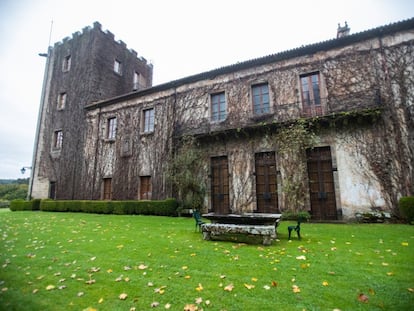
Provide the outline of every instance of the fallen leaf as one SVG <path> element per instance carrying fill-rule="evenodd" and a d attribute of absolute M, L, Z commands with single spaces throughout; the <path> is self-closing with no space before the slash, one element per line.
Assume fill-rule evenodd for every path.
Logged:
<path fill-rule="evenodd" d="M 299 293 L 301 291 L 299 287 L 296 285 L 292 285 L 292 289 L 294 293 Z"/>
<path fill-rule="evenodd" d="M 103 297 L 102 299 L 101 297 L 98 302 L 100 304 L 104 301 Z"/>
<path fill-rule="evenodd" d="M 125 293 L 123 293 L 119 295 L 119 299 L 122 300 L 124 300 L 129 296 Z"/>
<path fill-rule="evenodd" d="M 165 306 L 165 309 L 170 309 L 171 308 L 171 304 L 170 303 L 166 303 L 168 304 L 165 304 L 164 308 Z"/>
<path fill-rule="evenodd" d="M 108 269 L 107 272 L 108 273 L 112 273 L 114 271 L 112 269 Z"/>
<path fill-rule="evenodd" d="M 38 289 L 35 289 L 31 292 L 34 294 L 36 294 L 38 291 Z"/>
<path fill-rule="evenodd" d="M 383 262 L 382 265 L 384 266 L 388 266 L 389 264 L 385 262 Z"/>
<path fill-rule="evenodd" d="M 54 290 L 55 288 L 55 286 L 53 285 L 48 285 L 46 288 L 47 291 Z"/>
<path fill-rule="evenodd" d="M 230 292 L 234 289 L 234 285 L 232 284 L 230 284 L 224 287 L 225 292 L 226 291 L 229 291 Z"/>
<path fill-rule="evenodd" d="M 273 282 L 271 283 L 273 287 L 277 287 L 278 285 L 279 284 L 275 281 L 271 281 Z"/>
<path fill-rule="evenodd" d="M 90 279 L 90 280 L 84 282 L 88 285 L 91 285 L 95 283 L 96 281 L 94 279 Z"/>
<path fill-rule="evenodd" d="M 330 284 L 326 281 L 323 281 L 322 284 L 323 286 L 327 286 Z"/>
<path fill-rule="evenodd" d="M 402 242 L 401 245 L 403 246 L 407 246 L 410 244 L 407 242 Z"/>
<path fill-rule="evenodd" d="M 254 282 L 257 282 L 258 280 L 258 279 L 254 277 L 250 279 Z"/>
<path fill-rule="evenodd" d="M 195 299 L 195 303 L 197 304 L 201 304 L 203 301 L 204 300 L 200 297 L 199 297 Z"/>
<path fill-rule="evenodd" d="M 197 288 L 195 289 L 198 291 L 202 291 L 203 289 L 203 287 L 201 283 L 199 283 Z"/>
<path fill-rule="evenodd" d="M 254 288 L 255 286 L 250 284 L 246 284 L 245 282 L 244 286 L 248 289 L 249 289 L 249 290 Z"/>
<path fill-rule="evenodd" d="M 361 302 L 366 303 L 368 303 L 369 297 L 362 293 L 361 292 L 358 296 L 358 300 Z"/>
<path fill-rule="evenodd" d="M 84 292 L 78 292 L 77 295 L 78 297 L 82 297 L 84 294 Z"/>
<path fill-rule="evenodd" d="M 414 292 L 414 289 L 412 288 L 408 288 L 409 293 L 410 292 Z"/>
<path fill-rule="evenodd" d="M 149 267 L 143 264 L 140 264 L 138 267 L 138 269 L 143 270 L 147 269 Z"/>
<path fill-rule="evenodd" d="M 299 260 L 306 260 L 306 256 L 302 255 L 301 256 L 297 256 L 296 259 Z"/>
<path fill-rule="evenodd" d="M 152 308 L 158 307 L 160 303 L 158 302 L 152 302 L 151 305 Z"/>
<path fill-rule="evenodd" d="M 188 304 L 184 306 L 184 311 L 197 311 L 198 309 L 198 307 L 196 305 L 192 304 Z"/>
<path fill-rule="evenodd" d="M 266 290 L 270 290 L 270 286 L 269 285 L 265 285 L 262 287 Z"/>

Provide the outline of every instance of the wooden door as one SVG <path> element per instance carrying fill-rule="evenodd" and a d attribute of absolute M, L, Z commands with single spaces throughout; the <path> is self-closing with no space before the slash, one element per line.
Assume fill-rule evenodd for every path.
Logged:
<path fill-rule="evenodd" d="M 151 176 L 141 176 L 140 179 L 140 199 L 143 200 L 151 200 L 152 198 L 152 187 Z"/>
<path fill-rule="evenodd" d="M 333 170 L 332 165 L 331 150 L 329 146 L 325 147 L 320 147 L 307 150 L 307 161 L 309 184 L 311 207 L 312 218 L 319 220 L 337 220 L 337 215 L 334 180 L 333 177 Z"/>
<path fill-rule="evenodd" d="M 211 158 L 211 199 L 212 203 L 211 210 L 218 214 L 227 214 L 230 212 L 229 203 L 229 179 L 228 160 L 226 155 L 221 157 L 215 157 Z"/>
<path fill-rule="evenodd" d="M 277 213 L 278 211 L 277 177 L 276 161 L 274 152 L 255 153 L 255 163 L 256 185 L 256 195 L 257 207 L 256 211 L 260 213 Z"/>

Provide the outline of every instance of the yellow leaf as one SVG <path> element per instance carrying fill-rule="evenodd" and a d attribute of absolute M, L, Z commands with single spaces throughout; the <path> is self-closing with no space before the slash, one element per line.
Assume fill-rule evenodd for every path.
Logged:
<path fill-rule="evenodd" d="M 403 246 L 407 246 L 410 244 L 407 242 L 402 242 L 401 245 Z"/>
<path fill-rule="evenodd" d="M 195 303 L 197 304 L 201 304 L 203 301 L 204 300 L 200 297 L 199 297 L 195 299 Z"/>
<path fill-rule="evenodd" d="M 46 288 L 47 291 L 54 290 L 55 288 L 55 286 L 53 285 L 48 285 Z"/>
<path fill-rule="evenodd" d="M 296 285 L 292 285 L 292 289 L 294 293 L 299 293 L 300 292 L 300 288 Z"/>
<path fill-rule="evenodd" d="M 197 311 L 198 309 L 198 307 L 196 305 L 192 304 L 188 304 L 184 306 L 184 311 Z"/>
<path fill-rule="evenodd" d="M 143 264 L 140 264 L 138 267 L 139 270 L 144 270 L 148 268 L 149 267 Z"/>
<path fill-rule="evenodd" d="M 171 308 L 171 304 L 170 303 L 166 303 L 168 304 L 165 304 L 165 309 L 170 309 Z"/>
<path fill-rule="evenodd" d="M 389 276 L 393 276 L 395 274 L 392 272 L 387 272 L 388 277 Z"/>
<path fill-rule="evenodd" d="M 306 260 L 306 256 L 302 255 L 301 256 L 297 256 L 296 259 L 299 260 Z"/>
<path fill-rule="evenodd" d="M 187 275 L 183 278 L 188 279 L 192 278 L 190 277 L 192 276 Z"/>
<path fill-rule="evenodd" d="M 327 286 L 330 284 L 326 281 L 323 281 L 322 284 L 323 286 Z"/>
<path fill-rule="evenodd" d="M 197 288 L 195 289 L 198 291 L 202 291 L 203 289 L 203 287 L 201 283 L 199 283 Z"/>
<path fill-rule="evenodd" d="M 245 282 L 244 286 L 248 289 L 249 289 L 249 290 L 254 288 L 255 286 L 250 284 L 246 284 Z"/>
<path fill-rule="evenodd" d="M 412 288 L 408 288 L 409 293 L 410 292 L 414 292 L 414 289 Z"/>
<path fill-rule="evenodd" d="M 382 265 L 384 266 L 388 266 L 389 264 L 385 262 L 383 262 Z"/>
<path fill-rule="evenodd" d="M 183 265 L 182 270 L 187 270 L 188 268 L 188 266 L 184 266 Z"/>
<path fill-rule="evenodd" d="M 254 282 L 257 282 L 258 280 L 258 279 L 254 277 L 250 279 Z"/>
<path fill-rule="evenodd" d="M 129 296 L 125 293 L 123 293 L 119 295 L 119 299 L 122 300 L 124 300 Z"/>
<path fill-rule="evenodd" d="M 104 301 L 103 297 L 102 299 L 101 297 L 98 302 L 100 304 Z"/>
<path fill-rule="evenodd" d="M 225 292 L 226 291 L 229 291 L 230 292 L 234 289 L 234 285 L 232 284 L 230 284 L 224 287 Z"/>

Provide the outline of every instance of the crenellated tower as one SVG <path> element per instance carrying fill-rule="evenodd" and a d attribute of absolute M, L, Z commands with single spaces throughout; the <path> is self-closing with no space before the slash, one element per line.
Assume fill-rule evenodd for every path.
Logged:
<path fill-rule="evenodd" d="M 138 57 L 137 52 L 128 48 L 124 42 L 115 40 L 114 35 L 108 31 L 102 31 L 101 24 L 96 21 L 92 27 L 86 27 L 80 32 L 73 33 L 72 37 L 68 37 L 50 47 L 48 51 L 37 127 L 36 132 L 32 166 L 32 173 L 29 194 L 32 198 L 45 198 L 68 199 L 79 198 L 79 193 L 85 193 L 85 185 L 79 176 L 84 176 L 84 171 L 89 159 L 85 159 L 83 155 L 87 135 L 90 135 L 84 107 L 91 103 L 151 87 L 152 81 L 153 67 L 143 57 Z"/>

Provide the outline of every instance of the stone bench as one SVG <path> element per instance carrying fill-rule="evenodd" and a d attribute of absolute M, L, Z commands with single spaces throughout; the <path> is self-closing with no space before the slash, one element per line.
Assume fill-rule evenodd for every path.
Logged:
<path fill-rule="evenodd" d="M 201 230 L 203 234 L 203 238 L 206 240 L 210 240 L 220 236 L 227 235 L 241 235 L 248 236 L 261 237 L 263 245 L 271 245 L 272 241 L 276 239 L 276 229 L 275 225 L 258 225 L 236 224 L 210 223 L 206 223 L 201 225 Z"/>

